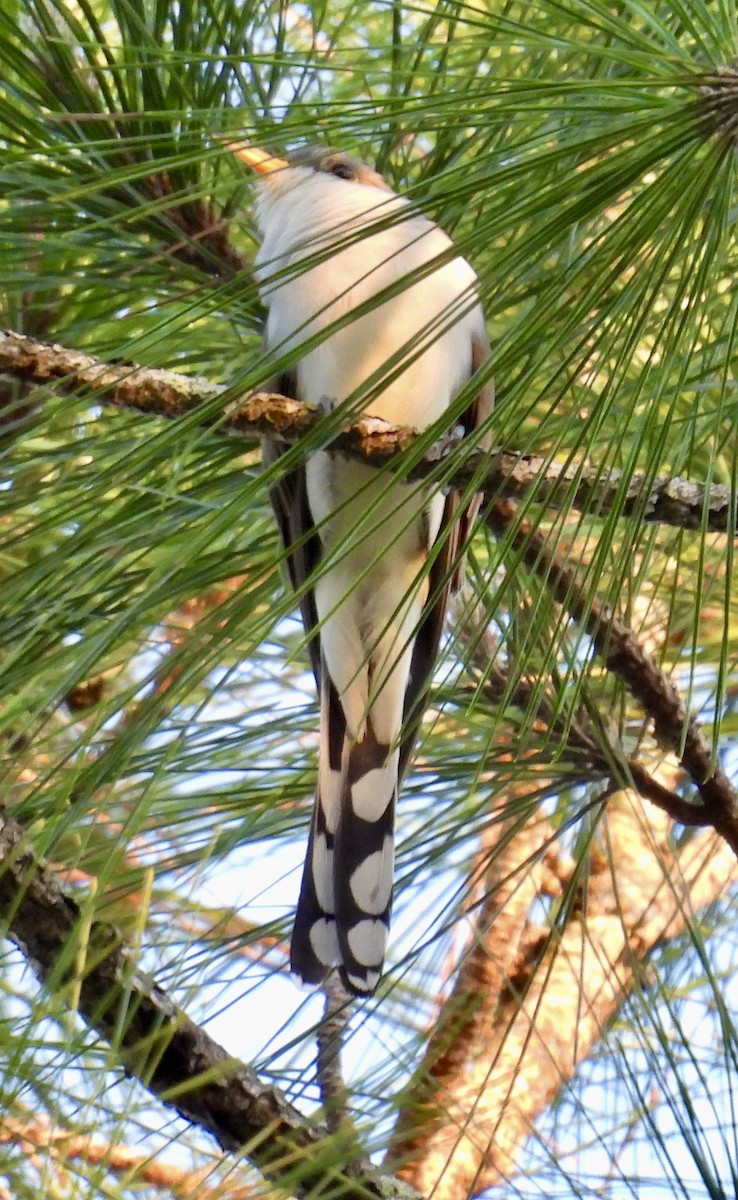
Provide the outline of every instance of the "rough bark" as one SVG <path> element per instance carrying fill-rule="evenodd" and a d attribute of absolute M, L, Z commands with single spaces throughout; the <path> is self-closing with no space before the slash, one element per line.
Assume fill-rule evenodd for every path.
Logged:
<path fill-rule="evenodd" d="M 57 388 L 92 395 L 96 401 L 168 418 L 179 418 L 202 408 L 201 424 L 243 436 L 269 435 L 293 444 L 326 418 L 320 410 L 276 394 L 260 393 L 233 402 L 232 394 L 211 382 L 166 371 L 103 363 L 89 355 L 52 344 L 43 343 L 10 331 L 0 331 L 0 373 L 11 379 L 29 384 L 54 384 Z M 595 464 L 559 464 L 543 458 L 495 449 L 491 453 L 463 448 L 451 470 L 440 471 L 445 483 L 451 479 L 461 489 L 472 483 L 492 499 L 534 496 L 536 502 L 548 507 L 574 509 L 601 516 L 616 509 L 622 518 L 736 535 L 736 506 L 729 488 L 674 478 L 632 477 L 624 488 L 622 472 L 604 472 Z M 333 449 L 376 466 L 396 464 L 413 479 L 439 474 L 439 458 L 453 455 L 458 446 L 456 438 L 445 438 L 409 470 L 404 455 L 418 437 L 411 428 L 391 426 L 378 418 L 364 417 L 326 435 Z"/>
<path fill-rule="evenodd" d="M 344 1180 L 336 1170 L 337 1148 L 322 1128 L 305 1119 L 276 1088 L 264 1084 L 253 1070 L 234 1059 L 179 1009 L 162 989 L 137 969 L 135 961 L 113 926 L 93 921 L 86 936 L 86 959 L 80 975 L 78 958 L 83 916 L 75 900 L 63 890 L 54 874 L 36 859 L 23 829 L 8 813 L 0 811 L 0 919 L 39 977 L 50 988 L 74 997 L 79 1015 L 112 1046 L 123 1069 L 186 1119 L 211 1134 L 225 1151 L 243 1151 L 268 1179 L 278 1183 L 288 1178 L 291 1194 L 300 1195 L 331 1182 L 332 1195 L 348 1200 L 414 1195 L 411 1191 L 400 1193 L 398 1180 L 384 1179 L 366 1162 L 350 1161 Z"/>

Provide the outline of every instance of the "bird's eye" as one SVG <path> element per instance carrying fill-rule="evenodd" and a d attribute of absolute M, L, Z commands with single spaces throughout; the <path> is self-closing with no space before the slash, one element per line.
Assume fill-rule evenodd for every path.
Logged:
<path fill-rule="evenodd" d="M 348 180 L 354 180 L 354 173 L 350 166 L 341 162 L 336 162 L 330 168 L 330 173 L 341 179 Z"/>

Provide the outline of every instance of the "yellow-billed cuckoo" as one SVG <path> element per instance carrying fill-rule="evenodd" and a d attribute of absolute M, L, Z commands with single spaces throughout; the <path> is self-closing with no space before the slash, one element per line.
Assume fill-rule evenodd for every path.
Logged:
<path fill-rule="evenodd" d="M 291 946 L 291 967 L 305 982 L 318 983 L 336 965 L 351 992 L 366 995 L 374 992 L 381 974 L 390 919 L 394 856 L 394 814 L 399 782 L 407 766 L 437 655 L 449 593 L 460 580 L 460 561 L 476 506 L 433 486 L 408 483 L 324 450 L 284 474 L 271 493 L 293 585 L 298 594 L 320 698 L 320 751 L 316 800 Z M 475 273 L 464 258 L 449 256 L 449 236 L 390 189 L 378 173 L 349 155 L 322 149 L 284 160 L 241 142 L 229 147 L 260 174 L 255 213 L 261 240 L 255 272 L 267 310 L 266 347 L 275 356 L 314 338 L 294 368 L 274 381 L 278 391 L 330 410 L 355 395 L 360 411 L 421 430 L 438 420 L 490 353 Z M 486 381 L 458 422 L 469 430 L 492 411 L 492 386 Z M 264 447 L 265 462 L 274 463 L 284 448 L 269 441 Z M 351 319 L 360 304 L 371 308 Z"/>

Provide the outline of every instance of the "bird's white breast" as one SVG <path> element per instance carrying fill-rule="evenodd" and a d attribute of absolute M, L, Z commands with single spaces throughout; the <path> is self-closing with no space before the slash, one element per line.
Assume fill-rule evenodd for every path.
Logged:
<path fill-rule="evenodd" d="M 259 216 L 264 238 L 256 262 L 256 273 L 268 311 L 267 339 L 272 353 L 280 353 L 326 329 L 390 287 L 401 285 L 401 290 L 365 314 L 354 318 L 302 357 L 297 375 L 302 399 L 330 408 L 356 392 L 357 410 L 422 429 L 439 417 L 470 374 L 472 333 L 484 323 L 476 296 L 476 276 L 464 258 L 451 257 L 425 275 L 429 262 L 448 253 L 452 245 L 446 234 L 396 195 L 314 172 L 305 172 L 305 179 L 285 193 L 261 198 Z M 325 260 L 309 264 L 309 259 L 331 249 Z"/>

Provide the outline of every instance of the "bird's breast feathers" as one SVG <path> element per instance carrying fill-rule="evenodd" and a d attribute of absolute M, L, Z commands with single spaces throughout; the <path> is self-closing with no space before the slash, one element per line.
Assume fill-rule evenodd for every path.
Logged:
<path fill-rule="evenodd" d="M 268 310 L 267 342 L 272 352 L 280 353 L 328 329 L 329 337 L 303 356 L 298 369 L 298 391 L 304 400 L 329 407 L 356 393 L 357 410 L 423 428 L 439 417 L 470 374 L 470 346 L 475 329 L 482 323 L 473 270 L 461 256 L 450 257 L 451 241 L 441 229 L 411 209 L 403 198 L 359 186 L 348 186 L 342 203 L 336 201 L 332 180 L 317 179 L 279 197 L 261 217 L 264 238 L 256 262 L 256 272 Z M 330 327 L 383 293 L 381 303 L 339 328 Z"/>

